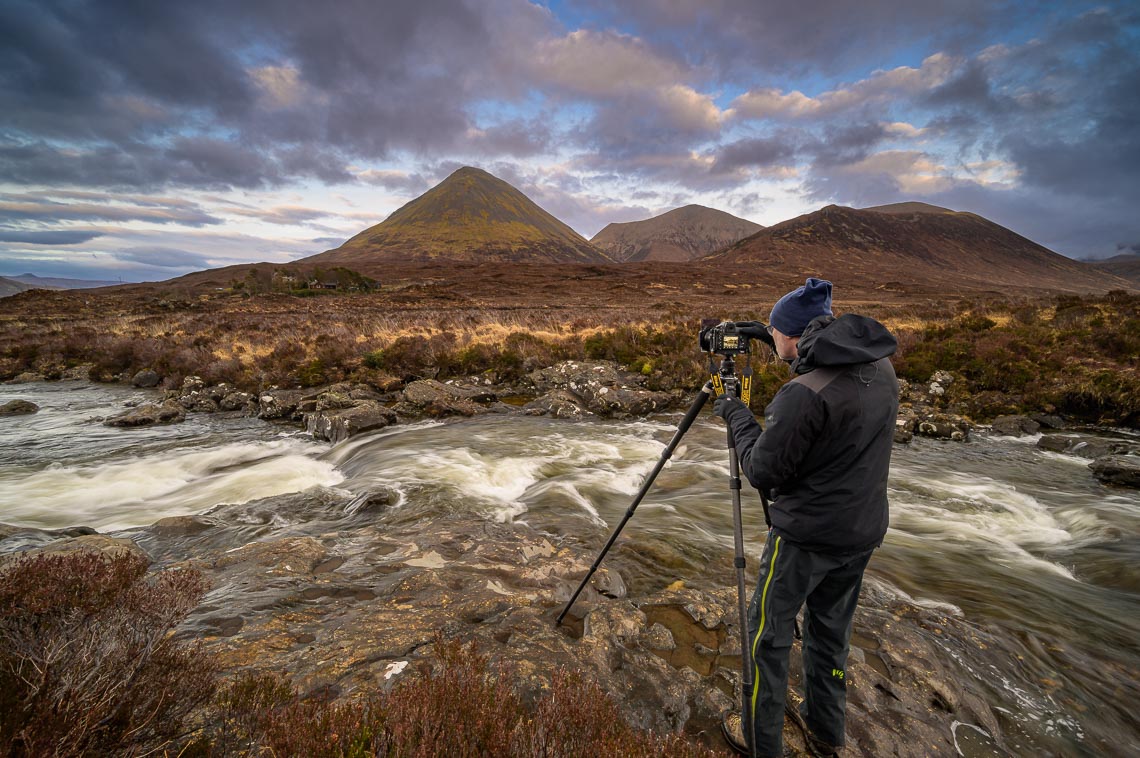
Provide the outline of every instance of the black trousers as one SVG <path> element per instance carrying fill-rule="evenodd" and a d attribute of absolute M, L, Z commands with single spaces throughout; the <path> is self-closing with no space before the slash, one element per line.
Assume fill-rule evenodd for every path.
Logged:
<path fill-rule="evenodd" d="M 848 556 L 835 556 L 802 550 L 770 532 L 762 559 L 757 586 L 748 609 L 749 636 L 754 668 L 753 695 L 746 708 L 751 708 L 757 756 L 783 756 L 782 733 L 787 684 L 789 653 L 793 641 L 795 617 L 806 601 L 803 633 L 803 677 L 806 695 L 802 715 L 814 736 L 839 748 L 845 744 L 846 664 L 853 619 L 864 571 L 873 551 Z"/>

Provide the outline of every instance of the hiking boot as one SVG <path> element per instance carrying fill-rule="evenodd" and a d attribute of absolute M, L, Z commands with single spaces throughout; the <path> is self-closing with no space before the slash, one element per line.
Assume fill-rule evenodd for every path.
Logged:
<path fill-rule="evenodd" d="M 838 758 L 843 747 L 833 745 L 815 736 L 809 728 L 801 712 L 801 706 L 805 699 L 794 690 L 789 690 L 785 704 L 785 712 L 800 729 L 803 735 L 808 752 L 815 758 Z"/>
<path fill-rule="evenodd" d="M 723 736 L 731 748 L 739 754 L 745 756 L 749 755 L 747 744 L 744 737 L 742 725 L 742 716 L 736 711 L 726 711 L 722 716 L 721 723 Z M 799 754 L 785 745 L 781 758 L 794 758 Z M 765 756 L 758 756 L 758 758 L 773 758 Z"/>

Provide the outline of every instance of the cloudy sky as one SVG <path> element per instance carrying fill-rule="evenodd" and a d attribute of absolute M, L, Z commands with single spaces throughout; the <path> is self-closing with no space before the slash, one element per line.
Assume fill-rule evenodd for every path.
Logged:
<path fill-rule="evenodd" d="M 911 199 L 976 212 L 1071 257 L 1104 257 L 1140 249 L 1140 10 L 1136 3 L 869 0 L 569 0 L 565 2 L 516 0 L 193 0 L 0 0 L 0 273 L 129 280 L 162 280 L 194 270 L 256 260 L 286 261 L 334 247 L 465 165 L 477 165 L 510 182 L 588 238 L 609 222 L 639 220 L 694 201 L 769 225 L 832 203 L 861 207 Z"/>

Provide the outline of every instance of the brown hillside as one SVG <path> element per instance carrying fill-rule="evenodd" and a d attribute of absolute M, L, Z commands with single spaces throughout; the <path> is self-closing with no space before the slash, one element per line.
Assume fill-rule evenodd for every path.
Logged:
<path fill-rule="evenodd" d="M 690 261 L 719 250 L 765 227 L 718 210 L 697 205 L 687 205 L 646 220 L 626 223 L 611 223 L 591 239 L 591 243 L 619 262 L 659 261 L 678 262 Z"/>
<path fill-rule="evenodd" d="M 1108 259 L 1089 263 L 1095 268 L 1106 272 L 1111 275 L 1129 280 L 1135 286 L 1140 286 L 1140 254 L 1129 254 L 1116 256 Z"/>
<path fill-rule="evenodd" d="M 487 262 L 590 263 L 611 262 L 609 258 L 566 225 L 548 213 L 508 183 L 480 169 L 464 166 L 438 185 L 394 212 L 383 222 L 359 233 L 338 248 L 304 259 L 298 263 L 326 266 L 345 266 L 369 275 L 379 275 L 392 263 L 440 261 Z"/>
<path fill-rule="evenodd" d="M 1088 265 L 1060 255 L 980 216 L 924 206 L 927 210 L 915 210 L 912 204 L 902 204 L 883 210 L 859 210 L 833 205 L 767 228 L 704 260 L 721 264 L 750 264 L 777 271 L 826 277 L 870 287 L 890 289 L 918 283 L 954 290 L 963 289 L 1031 288 L 1079 292 L 1135 287 L 1128 280 L 1092 270 Z"/>

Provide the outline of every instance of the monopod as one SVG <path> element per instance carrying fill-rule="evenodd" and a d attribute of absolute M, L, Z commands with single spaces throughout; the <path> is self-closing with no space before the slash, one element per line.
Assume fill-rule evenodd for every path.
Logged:
<path fill-rule="evenodd" d="M 704 385 L 679 424 L 675 433 L 619 523 L 555 622 L 560 624 L 600 565 L 606 555 L 684 436 L 710 397 L 731 394 L 749 403 L 752 376 L 750 365 L 746 363 L 742 382 L 737 378 L 732 353 L 724 353 L 718 371 L 713 363 L 714 352 L 709 351 L 711 380 Z M 730 487 L 732 495 L 734 531 L 734 563 L 737 577 L 739 621 L 742 667 L 741 685 L 742 729 L 751 756 L 755 756 L 752 731 L 752 710 L 749 706 L 753 685 L 754 671 L 748 637 L 745 591 L 745 560 L 742 528 L 740 467 L 731 427 L 727 429 L 730 471 Z M 743 348 L 734 352 L 747 354 L 746 340 Z"/>

